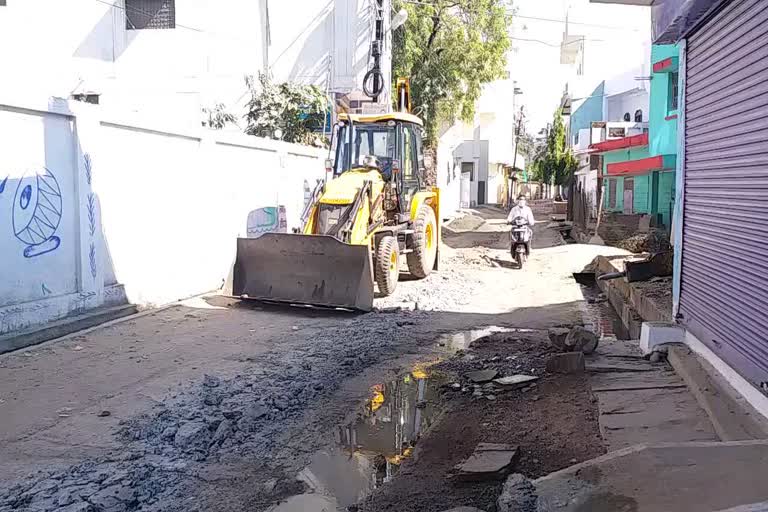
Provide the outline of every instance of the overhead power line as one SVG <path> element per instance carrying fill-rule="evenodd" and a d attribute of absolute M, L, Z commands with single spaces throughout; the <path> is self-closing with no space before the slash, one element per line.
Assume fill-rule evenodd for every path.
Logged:
<path fill-rule="evenodd" d="M 512 37 L 509 39 L 516 41 L 533 42 L 541 44 L 555 48 L 559 48 L 563 45 L 579 44 L 585 42 L 609 42 L 601 39 L 592 39 L 580 38 L 564 43 L 551 43 L 546 41 L 535 39 Z"/>
<path fill-rule="evenodd" d="M 561 19 L 547 18 L 523 15 L 512 13 L 513 18 L 517 18 L 533 20 L 550 22 L 573 25 L 620 30 L 638 31 L 640 29 L 634 28 L 629 28 L 625 26 L 606 25 L 577 22 Z"/>

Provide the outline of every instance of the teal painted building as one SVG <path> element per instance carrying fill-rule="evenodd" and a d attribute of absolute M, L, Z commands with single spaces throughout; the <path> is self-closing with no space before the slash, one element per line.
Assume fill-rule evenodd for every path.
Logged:
<path fill-rule="evenodd" d="M 603 102 L 605 87 L 605 82 L 603 81 L 589 94 L 583 102 L 573 113 L 569 118 L 570 126 L 570 132 L 574 137 L 578 137 L 579 131 L 583 129 L 590 129 L 592 122 L 600 121 L 604 119 L 603 112 Z M 579 140 L 575 140 L 574 143 L 578 144 Z"/>
<path fill-rule="evenodd" d="M 663 225 L 669 230 L 674 207 L 676 154 L 677 147 L 678 71 L 679 51 L 677 45 L 654 45 L 651 52 L 652 74 L 650 89 L 650 110 L 648 118 L 648 133 L 617 140 L 609 140 L 590 146 L 596 154 L 603 154 L 603 172 L 605 185 L 603 206 L 608 211 L 621 212 L 629 214 L 651 214 L 657 225 Z"/>

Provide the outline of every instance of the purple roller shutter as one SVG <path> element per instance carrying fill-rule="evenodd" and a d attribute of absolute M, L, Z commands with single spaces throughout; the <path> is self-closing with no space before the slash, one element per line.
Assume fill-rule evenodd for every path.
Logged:
<path fill-rule="evenodd" d="M 752 383 L 763 388 L 768 382 L 768 12 L 764 0 L 734 0 L 687 39 L 685 97 L 684 216 L 680 306 L 681 322 L 699 339 Z"/>

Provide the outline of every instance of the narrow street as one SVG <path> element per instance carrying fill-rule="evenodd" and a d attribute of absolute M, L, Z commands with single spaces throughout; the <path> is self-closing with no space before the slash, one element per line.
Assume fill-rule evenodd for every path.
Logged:
<path fill-rule="evenodd" d="M 309 484 L 296 479 L 322 452 L 343 443 L 337 431 L 358 416 L 374 385 L 387 382 L 406 372 L 444 360 L 487 327 L 522 329 L 541 339 L 543 329 L 582 322 L 583 296 L 572 275 L 609 247 L 563 244 L 560 235 L 541 222 L 536 225 L 534 252 L 523 270 L 515 269 L 508 252 L 503 211 L 488 207 L 444 229 L 441 270 L 422 281 L 403 280 L 394 296 L 377 300 L 378 311 L 363 315 L 247 304 L 217 296 L 195 299 L 1 357 L 0 436 L 1 510 L 88 510 L 91 504 L 99 510 L 264 510 L 288 497 L 304 494 Z M 358 474 L 363 484 L 327 497 L 334 506 L 351 505 L 373 490 L 369 476 Z"/>

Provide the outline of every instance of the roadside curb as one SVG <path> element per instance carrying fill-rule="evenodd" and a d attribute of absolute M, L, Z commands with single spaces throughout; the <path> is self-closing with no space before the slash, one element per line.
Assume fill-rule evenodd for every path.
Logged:
<path fill-rule="evenodd" d="M 67 340 L 75 336 L 87 334 L 98 329 L 137 319 L 181 305 L 186 301 L 200 297 L 205 297 L 218 294 L 218 290 L 213 290 L 208 292 L 183 299 L 161 306 L 139 310 L 136 305 L 131 304 L 110 308 L 106 310 L 94 310 L 83 316 L 65 318 L 56 323 L 62 325 L 49 326 L 26 333 L 21 333 L 8 336 L 6 340 L 0 338 L 0 357 L 33 346 L 45 346 Z M 25 340 L 28 335 L 32 341 L 25 344 Z M 12 348 L 5 348 L 5 342 Z"/>
<path fill-rule="evenodd" d="M 675 371 L 683 380 L 702 408 L 707 414 L 718 436 L 724 441 L 737 441 L 761 439 L 767 439 L 768 435 L 750 415 L 712 379 L 706 369 L 702 366 L 697 357 L 689 348 L 683 345 L 669 345 L 667 359 Z"/>
<path fill-rule="evenodd" d="M 136 314 L 138 310 L 136 306 L 131 304 L 104 308 L 99 308 L 80 315 L 67 317 L 50 323 L 40 328 L 35 329 L 0 337 L 0 354 L 11 352 L 40 344 L 50 340 L 64 337 L 68 335 L 112 321 Z"/>

